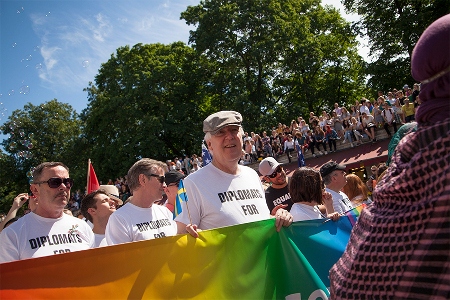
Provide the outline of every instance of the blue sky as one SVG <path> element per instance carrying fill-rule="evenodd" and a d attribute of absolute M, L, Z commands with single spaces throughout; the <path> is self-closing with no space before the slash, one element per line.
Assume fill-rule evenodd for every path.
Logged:
<path fill-rule="evenodd" d="M 69 103 L 79 114 L 87 105 L 87 93 L 82 91 L 94 78 L 101 64 L 107 61 L 118 47 L 140 43 L 162 43 L 167 44 L 177 41 L 188 41 L 190 27 L 180 18 L 180 13 L 190 5 L 199 4 L 198 0 L 167 1 L 159 0 L 98 1 L 93 0 L 16 1 L 0 0 L 0 38 L 1 42 L 0 55 L 0 124 L 3 124 L 15 109 L 22 109 L 27 102 L 37 105 L 56 98 L 61 102 Z"/>
<path fill-rule="evenodd" d="M 30 0 L 26 1 L 14 0 L 0 0 L 0 125 L 4 123 L 14 110 L 23 108 L 27 102 L 37 105 L 56 98 L 59 102 L 69 103 L 79 114 L 87 105 L 87 93 L 82 90 L 88 86 L 89 81 L 93 81 L 101 64 L 107 61 L 118 47 L 140 43 L 160 43 L 167 44 L 177 41 L 188 42 L 190 28 L 180 17 L 180 13 L 186 9 L 188 5 L 197 5 L 200 0 L 55 0 Z M 325 0 L 322 4 L 330 4 L 342 8 L 338 0 Z M 344 15 L 343 8 L 340 12 L 349 20 L 354 20 L 355 16 Z M 0 135 L 0 139 L 6 137 Z"/>

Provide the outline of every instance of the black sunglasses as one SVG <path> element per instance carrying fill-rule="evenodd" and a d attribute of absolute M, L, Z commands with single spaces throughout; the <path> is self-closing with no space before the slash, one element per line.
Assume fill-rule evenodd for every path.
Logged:
<path fill-rule="evenodd" d="M 156 177 L 158 181 L 162 184 L 165 182 L 165 177 L 164 175 L 148 174 L 148 176 Z"/>
<path fill-rule="evenodd" d="M 36 182 L 32 182 L 35 184 L 40 184 L 47 183 L 50 188 L 58 188 L 63 183 L 67 188 L 71 188 L 72 187 L 74 182 L 72 178 L 50 178 L 50 179 L 46 181 Z"/>
<path fill-rule="evenodd" d="M 284 169 L 280 166 L 278 166 L 272 174 L 267 177 L 271 178 L 275 178 L 277 175 L 277 174 L 282 172 L 283 170 Z"/>

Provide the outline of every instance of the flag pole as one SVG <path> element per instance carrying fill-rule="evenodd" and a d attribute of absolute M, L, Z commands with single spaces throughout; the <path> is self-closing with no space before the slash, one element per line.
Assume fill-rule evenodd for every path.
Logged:
<path fill-rule="evenodd" d="M 87 194 L 89 189 L 90 175 L 90 169 L 91 161 L 92 160 L 88 159 L 87 177 L 86 192 Z"/>
<path fill-rule="evenodd" d="M 188 202 L 186 202 L 186 205 L 187 209 L 190 222 L 191 226 L 192 224 L 193 226 L 190 213 L 188 205 Z"/>

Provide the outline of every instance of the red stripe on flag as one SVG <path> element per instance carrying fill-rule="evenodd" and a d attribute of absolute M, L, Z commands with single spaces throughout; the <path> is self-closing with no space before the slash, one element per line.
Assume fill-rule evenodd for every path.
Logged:
<path fill-rule="evenodd" d="M 89 163 L 89 174 L 88 181 L 87 192 L 88 194 L 99 189 L 99 183 L 94 169 L 91 163 Z"/>

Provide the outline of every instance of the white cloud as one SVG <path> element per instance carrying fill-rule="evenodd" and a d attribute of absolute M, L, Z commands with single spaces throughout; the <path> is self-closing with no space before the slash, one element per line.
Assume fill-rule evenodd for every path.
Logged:
<path fill-rule="evenodd" d="M 95 18 L 97 22 L 97 27 L 93 28 L 93 33 L 94 39 L 99 40 L 97 41 L 103 42 L 105 38 L 106 37 L 107 37 L 112 30 L 112 27 L 107 17 L 106 17 L 100 13 L 95 16 Z"/>
<path fill-rule="evenodd" d="M 56 64 L 58 63 L 58 59 L 56 58 L 57 54 L 61 49 L 62 48 L 56 47 L 47 47 L 46 45 L 42 45 L 40 48 L 40 53 L 44 59 L 45 68 L 49 71 L 53 69 Z"/>
<path fill-rule="evenodd" d="M 51 18 L 36 14 L 32 18 L 34 31 L 41 40 L 41 54 L 44 59 L 44 67 L 37 71 L 42 85 L 58 94 L 66 94 L 71 91 L 79 92 L 88 85 L 89 80 L 93 82 L 101 64 L 107 61 L 118 48 L 127 45 L 133 46 L 138 43 L 160 43 L 167 44 L 177 41 L 188 41 L 190 27 L 186 25 L 185 21 L 180 19 L 180 12 L 186 9 L 187 5 L 197 5 L 199 0 L 190 0 L 188 1 L 158 1 L 152 2 L 142 1 L 134 2 L 131 6 L 129 1 L 116 1 L 114 5 L 104 2 L 99 2 L 85 10 L 74 10 L 54 11 Z M 82 62 L 89 61 L 88 65 Z"/>

